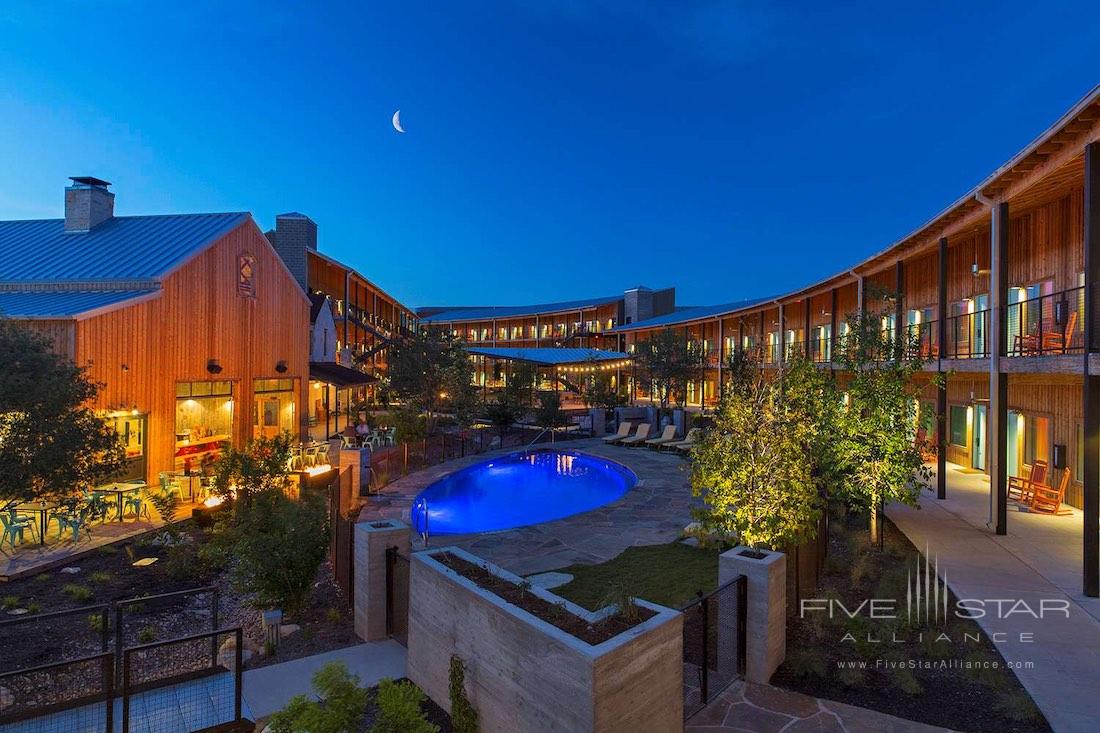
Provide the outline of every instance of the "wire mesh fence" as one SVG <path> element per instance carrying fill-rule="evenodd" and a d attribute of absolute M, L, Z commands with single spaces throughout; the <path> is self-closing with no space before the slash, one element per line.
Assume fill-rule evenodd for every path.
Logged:
<path fill-rule="evenodd" d="M 239 627 L 148 644 L 126 649 L 123 655 L 122 684 L 122 733 L 134 730 L 202 730 L 243 720 L 241 687 L 243 634 Z"/>
<path fill-rule="evenodd" d="M 4 652 L 0 657 L 0 673 L 57 663 L 108 651 L 112 643 L 110 632 L 112 622 L 111 607 L 105 603 L 57 611 L 20 616 L 0 622 L 0 648 Z"/>
<path fill-rule="evenodd" d="M 707 595 L 703 596 L 683 607 L 683 677 L 684 715 L 686 719 L 703 709 L 711 700 L 744 674 L 746 641 L 745 635 L 747 582 L 745 576 L 739 576 Z"/>
<path fill-rule="evenodd" d="M 33 731 L 37 733 L 90 733 L 94 731 L 113 732 L 114 656 L 110 651 L 72 660 L 44 665 L 0 674 L 0 731 Z"/>

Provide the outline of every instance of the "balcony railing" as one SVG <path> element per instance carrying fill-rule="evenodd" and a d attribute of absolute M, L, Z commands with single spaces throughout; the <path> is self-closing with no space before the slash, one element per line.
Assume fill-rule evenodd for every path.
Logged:
<path fill-rule="evenodd" d="M 809 357 L 812 362 L 817 363 L 826 363 L 830 361 L 832 356 L 831 339 L 827 337 L 822 337 L 810 340 L 810 352 Z"/>
<path fill-rule="evenodd" d="M 946 340 L 943 356 L 947 358 L 987 358 L 989 354 L 989 309 L 975 312 L 948 317 L 947 321 Z"/>
<path fill-rule="evenodd" d="M 1006 306 L 1006 331 L 1005 356 L 1030 356 L 1056 354 L 1082 353 L 1084 349 L 1084 287 L 1079 287 L 1057 293 L 1048 294 Z"/>
<path fill-rule="evenodd" d="M 925 360 L 939 358 L 938 321 L 933 320 L 917 324 L 911 324 L 907 326 L 907 337 L 906 348 L 910 358 L 917 358 Z"/>

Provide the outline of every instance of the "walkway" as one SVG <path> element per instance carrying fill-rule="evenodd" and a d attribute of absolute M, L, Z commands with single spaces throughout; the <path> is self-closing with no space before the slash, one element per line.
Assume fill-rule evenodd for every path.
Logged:
<path fill-rule="evenodd" d="M 350 672 L 357 675 L 362 686 L 370 688 L 384 678 L 398 679 L 405 676 L 406 649 L 394 641 L 386 641 L 366 643 L 243 672 L 243 695 L 255 720 L 265 718 L 282 709 L 291 698 L 299 694 L 312 695 L 311 677 L 324 665 L 334 661 L 344 663 Z"/>
<path fill-rule="evenodd" d="M 577 450 L 614 460 L 627 466 L 638 475 L 640 482 L 620 499 L 603 507 L 570 517 L 533 526 L 473 535 L 438 536 L 430 538 L 432 545 L 455 545 L 520 575 L 544 572 L 577 563 L 596 564 L 612 559 L 630 546 L 660 544 L 675 541 L 691 520 L 690 510 L 694 503 L 690 489 L 687 462 L 675 455 L 638 448 L 608 446 L 598 438 L 561 442 L 557 447 Z M 360 521 L 381 518 L 397 518 L 409 523 L 411 502 L 421 490 L 438 479 L 463 467 L 514 451 L 510 449 L 456 460 L 411 474 L 390 484 L 361 511 Z"/>
<path fill-rule="evenodd" d="M 1065 604 L 1069 614 L 1046 612 L 1040 620 L 1019 608 L 1016 613 L 996 614 L 993 603 L 986 604 L 990 612 L 976 619 L 1010 664 L 1018 663 L 1032 668 L 1015 668 L 1015 673 L 1056 731 L 1096 731 L 1100 712 L 1100 603 L 1081 594 L 1081 514 L 1053 517 L 1027 513 L 1010 504 L 1007 536 L 997 536 L 986 526 L 989 516 L 989 483 L 986 477 L 961 472 L 949 463 L 946 500 L 940 501 L 925 492 L 918 508 L 896 505 L 888 507 L 887 514 L 919 549 L 938 559 L 940 572 L 957 597 L 972 599 L 1005 599 L 1025 601 L 1031 609 L 1040 609 L 1040 601 Z"/>
<path fill-rule="evenodd" d="M 703 710 L 691 718 L 685 726 L 685 733 L 760 733 L 764 732 L 801 733 L 945 733 L 949 730 L 899 718 L 883 713 L 842 703 L 820 699 L 770 686 L 737 681 Z"/>

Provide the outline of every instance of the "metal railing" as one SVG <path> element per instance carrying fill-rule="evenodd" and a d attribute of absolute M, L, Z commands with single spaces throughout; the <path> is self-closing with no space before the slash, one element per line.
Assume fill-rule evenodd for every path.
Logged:
<path fill-rule="evenodd" d="M 0 726 L 5 730 L 46 730 L 56 733 L 87 733 L 94 731 L 113 733 L 114 691 L 114 655 L 111 651 L 79 658 L 0 674 L 0 687 L 8 697 L 0 710 Z M 35 719 L 35 724 L 14 725 Z"/>
<path fill-rule="evenodd" d="M 740 575 L 705 596 L 700 592 L 699 597 L 681 608 L 683 616 L 683 687 L 685 720 L 702 709 L 733 682 L 745 674 L 746 656 L 747 578 Z"/>
<path fill-rule="evenodd" d="M 944 358 L 987 358 L 989 354 L 989 320 L 990 310 L 980 311 L 948 317 L 947 321 L 946 338 L 947 342 L 944 346 L 943 353 Z"/>
<path fill-rule="evenodd" d="M 1043 295 L 1006 306 L 1005 317 L 1006 338 L 1004 356 L 1030 356 L 1054 354 L 1083 353 L 1085 347 L 1084 330 L 1084 287 L 1079 287 L 1056 293 Z"/>
<path fill-rule="evenodd" d="M 810 341 L 810 350 L 809 357 L 812 362 L 817 363 L 827 363 L 831 361 L 832 357 L 832 339 L 829 337 L 819 337 Z"/>
<path fill-rule="evenodd" d="M 906 346 L 908 358 L 933 359 L 939 358 L 940 349 L 937 320 L 932 320 L 920 323 L 908 325 L 906 329 Z"/>

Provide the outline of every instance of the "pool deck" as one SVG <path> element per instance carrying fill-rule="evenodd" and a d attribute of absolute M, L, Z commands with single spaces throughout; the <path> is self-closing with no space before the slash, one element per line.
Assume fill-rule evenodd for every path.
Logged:
<path fill-rule="evenodd" d="M 600 438 L 562 442 L 556 448 L 575 450 L 619 462 L 635 472 L 640 481 L 621 498 L 602 507 L 565 518 L 527 527 L 468 535 L 442 535 L 428 538 L 431 546 L 455 545 L 520 575 L 544 572 L 577 563 L 600 563 L 614 558 L 628 547 L 673 542 L 691 521 L 691 507 L 699 502 L 691 496 L 689 481 L 689 463 L 681 457 L 644 448 L 629 448 L 605 445 Z M 412 501 L 421 490 L 440 478 L 463 468 L 497 456 L 515 452 L 514 448 L 468 457 L 413 473 L 390 484 L 363 507 L 359 516 L 360 521 L 395 518 L 409 523 Z M 419 538 L 414 536 L 414 549 L 424 548 Z"/>

